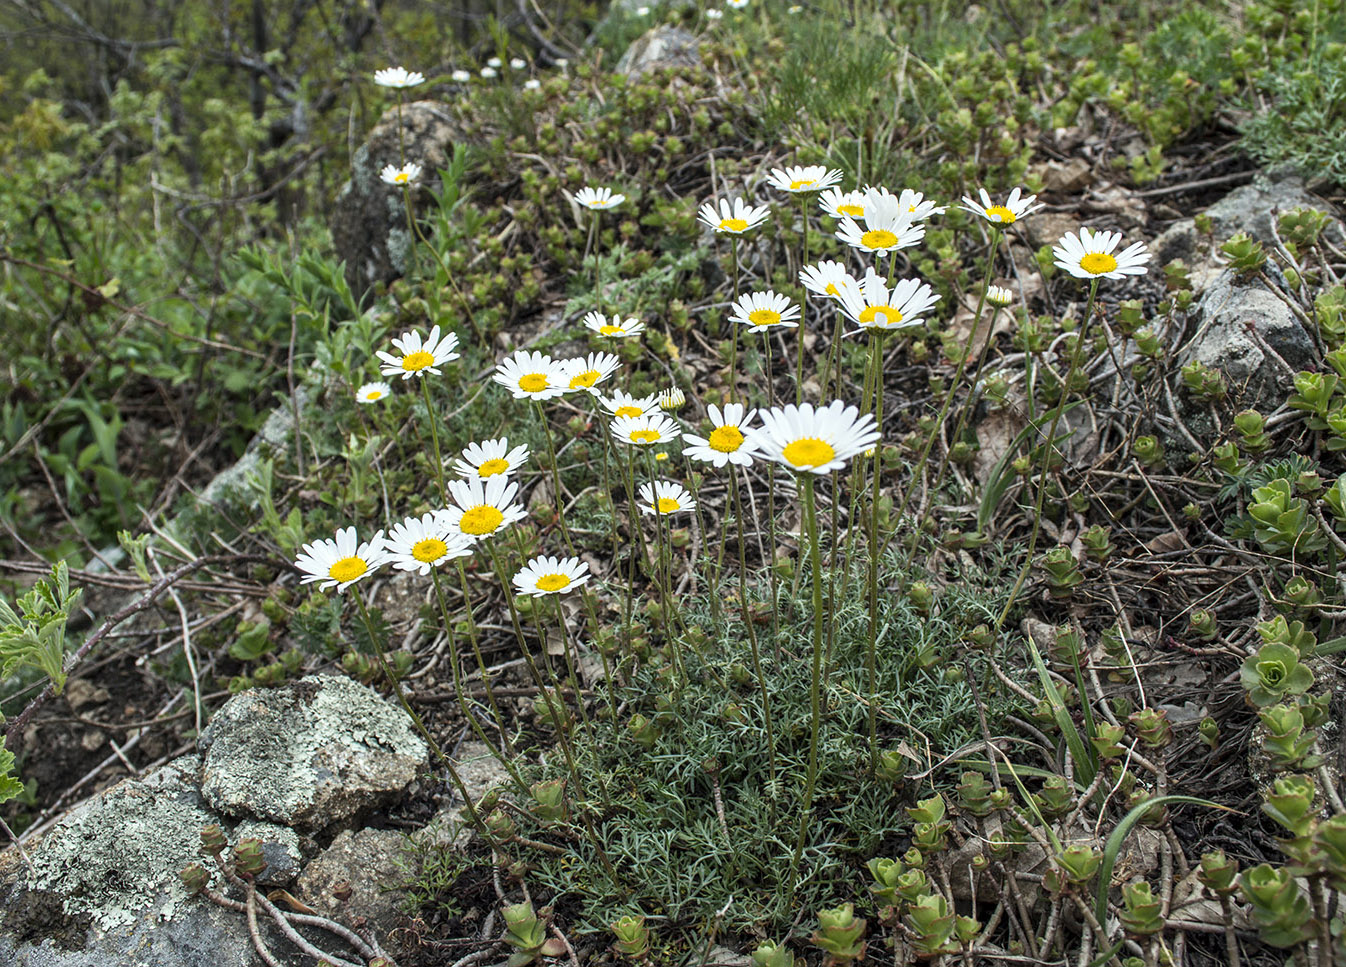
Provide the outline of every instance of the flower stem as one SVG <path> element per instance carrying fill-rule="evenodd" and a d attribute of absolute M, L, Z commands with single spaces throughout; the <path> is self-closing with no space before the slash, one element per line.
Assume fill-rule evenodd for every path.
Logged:
<path fill-rule="evenodd" d="M 768 688 L 763 674 L 758 640 L 747 596 L 746 564 L 744 556 L 744 530 L 741 498 L 737 480 L 737 469 L 730 463 L 730 482 L 731 496 L 737 527 L 739 586 L 742 618 L 747 629 L 753 661 L 753 671 L 761 689 L 771 777 L 773 783 L 777 772 L 772 719 Z"/>
<path fill-rule="evenodd" d="M 883 453 L 882 426 L 884 395 L 881 370 L 883 335 L 876 331 L 871 341 L 872 365 L 876 375 L 875 412 L 876 426 L 881 438 L 875 443 L 869 529 L 868 592 L 869 623 L 866 660 L 867 693 L 869 697 L 867 717 L 871 769 L 877 768 L 878 758 L 877 733 L 877 711 L 878 703 L 876 661 L 879 618 L 878 613 L 878 568 L 880 553 L 879 519 Z"/>
<path fill-rule="evenodd" d="M 802 474 L 801 478 L 804 500 L 805 525 L 809 533 L 810 555 L 813 589 L 813 654 L 810 693 L 811 715 L 811 732 L 807 774 L 799 827 L 786 894 L 793 894 L 812 812 L 817 774 L 818 742 L 821 722 L 821 688 L 823 645 L 823 619 L 822 580 L 813 478 L 811 474 Z"/>
<path fill-rule="evenodd" d="M 736 398 L 738 333 L 739 324 L 732 318 L 732 311 L 728 321 L 731 329 L 731 353 L 728 377 L 727 398 L 730 403 Z M 734 236 L 731 240 L 732 264 L 734 299 L 736 305 L 739 297 L 739 274 L 738 237 Z"/>
<path fill-rule="evenodd" d="M 436 420 L 426 379 L 420 376 L 419 380 L 426 408 L 432 446 L 436 479 L 442 502 L 447 505 L 449 501 L 443 470 L 443 465 L 436 424 Z"/>
<path fill-rule="evenodd" d="M 550 424 L 539 400 L 534 399 L 533 403 L 543 427 L 551 473 L 559 525 L 569 554 L 574 557 L 576 553 L 565 519 L 564 508 L 564 500 L 559 477 L 559 467 L 553 442 L 551 436 Z"/>
<path fill-rule="evenodd" d="M 802 403 L 803 389 L 803 365 L 805 345 L 804 335 L 807 327 L 807 292 L 805 293 L 797 337 L 798 342 L 796 372 L 796 405 Z M 803 247 L 803 254 L 800 266 L 801 270 L 807 264 L 809 254 L 808 193 L 801 191 L 798 195 L 800 202 L 802 225 Z"/>

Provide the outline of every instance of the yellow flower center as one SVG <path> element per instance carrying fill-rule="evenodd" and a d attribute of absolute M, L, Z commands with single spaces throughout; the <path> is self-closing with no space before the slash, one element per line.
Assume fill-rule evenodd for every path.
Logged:
<path fill-rule="evenodd" d="M 413 545 L 411 553 L 415 560 L 425 563 L 433 563 L 445 555 L 447 551 L 447 546 L 445 542 L 436 538 L 426 538 Z"/>
<path fill-rule="evenodd" d="M 742 445 L 744 441 L 744 436 L 739 428 L 735 426 L 727 425 L 719 427 L 712 431 L 708 439 L 708 443 L 713 450 L 724 453 L 731 453 L 737 451 Z"/>
<path fill-rule="evenodd" d="M 359 558 L 353 556 L 344 558 L 332 564 L 329 570 L 329 577 L 340 583 L 344 583 L 354 580 L 364 574 L 368 568 L 366 562 Z"/>
<path fill-rule="evenodd" d="M 861 244 L 870 249 L 884 249 L 893 247 L 898 243 L 898 236 L 889 230 L 877 229 L 864 232 L 861 238 Z"/>
<path fill-rule="evenodd" d="M 404 171 L 400 171 L 394 177 L 394 181 L 399 184 L 406 184 L 409 180 L 409 174 Z"/>
<path fill-rule="evenodd" d="M 816 180 L 812 179 L 805 180 L 795 180 L 790 183 L 790 190 L 797 191 L 816 184 Z"/>
<path fill-rule="evenodd" d="M 536 580 L 535 589 L 545 592 L 556 592 L 565 588 L 570 585 L 571 579 L 568 575 L 561 573 L 554 573 L 541 576 Z"/>
<path fill-rule="evenodd" d="M 630 439 L 633 443 L 644 444 L 651 444 L 657 442 L 661 435 L 656 431 L 648 429 L 636 430 L 630 432 Z"/>
<path fill-rule="evenodd" d="M 780 323 L 782 320 L 781 314 L 772 309 L 760 308 L 750 312 L 748 315 L 749 322 L 755 326 L 767 326 Z"/>
<path fill-rule="evenodd" d="M 720 220 L 719 227 L 720 231 L 727 231 L 737 233 L 741 233 L 747 230 L 748 226 L 748 222 L 744 219 L 738 218 L 728 218 Z"/>
<path fill-rule="evenodd" d="M 880 325 L 893 325 L 901 321 L 903 317 L 902 312 L 888 305 L 880 306 L 867 306 L 860 314 L 859 320 L 862 325 L 876 322 Z"/>
<path fill-rule="evenodd" d="M 1098 275 L 1113 271 L 1117 268 L 1117 260 L 1112 255 L 1104 253 L 1088 253 L 1081 258 L 1080 267 L 1091 274 Z"/>
<path fill-rule="evenodd" d="M 569 383 L 571 389 L 588 388 L 593 386 L 601 374 L 597 369 L 592 369 L 583 372 L 573 377 Z"/>
<path fill-rule="evenodd" d="M 434 365 L 435 361 L 434 355 L 422 349 L 405 355 L 401 362 L 402 370 L 409 372 L 417 372 Z"/>
<path fill-rule="evenodd" d="M 610 336 L 625 335 L 625 328 L 608 324 L 602 326 L 599 331 L 602 335 Z"/>
<path fill-rule="evenodd" d="M 548 388 L 549 384 L 547 375 L 543 373 L 531 373 L 520 377 L 518 384 L 521 390 L 528 393 L 538 393 Z"/>
<path fill-rule="evenodd" d="M 828 283 L 825 290 L 825 293 L 830 296 L 839 297 L 841 294 L 837 287 L 834 283 Z"/>
<path fill-rule="evenodd" d="M 661 514 L 666 514 L 674 512 L 680 508 L 679 502 L 675 498 L 662 497 L 657 500 L 654 505 L 657 512 Z"/>
<path fill-rule="evenodd" d="M 459 526 L 462 532 L 475 536 L 479 536 L 492 533 L 503 523 L 503 513 L 494 506 L 483 504 L 467 510 L 462 516 Z"/>
<path fill-rule="evenodd" d="M 856 218 L 864 218 L 865 210 L 863 205 L 849 204 L 842 204 L 837 207 L 837 211 L 844 215 Z"/>
<path fill-rule="evenodd" d="M 802 438 L 787 445 L 782 453 L 786 461 L 797 468 L 809 468 L 824 465 L 831 462 L 835 457 L 835 450 L 828 443 L 816 438 Z"/>
<path fill-rule="evenodd" d="M 644 411 L 639 407 L 631 405 L 624 405 L 616 408 L 614 415 L 618 417 L 637 417 L 643 414 Z"/>
<path fill-rule="evenodd" d="M 371 390 L 366 392 L 364 398 L 371 401 L 380 399 L 383 395 L 382 391 L 375 389 L 377 390 Z"/>
<path fill-rule="evenodd" d="M 1016 221 L 1016 216 L 1010 209 L 1004 206 L 993 206 L 985 209 L 985 214 L 988 219 L 999 222 L 1003 224 L 1010 224 Z"/>
<path fill-rule="evenodd" d="M 495 458 L 484 461 L 477 468 L 480 477 L 485 478 L 495 475 L 507 472 L 510 468 L 508 461 L 502 458 Z"/>
<path fill-rule="evenodd" d="M 908 213 L 913 213 L 917 210 L 917 206 L 914 204 L 908 206 Z"/>

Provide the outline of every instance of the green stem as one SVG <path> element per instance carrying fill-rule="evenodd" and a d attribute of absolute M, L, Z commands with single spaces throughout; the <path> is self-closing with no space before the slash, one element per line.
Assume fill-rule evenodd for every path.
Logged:
<path fill-rule="evenodd" d="M 729 317 L 729 323 L 731 330 L 731 356 L 728 377 L 727 400 L 733 402 L 736 396 L 738 334 L 739 324 L 733 319 L 731 306 L 731 313 Z M 738 238 L 735 234 L 731 241 L 734 305 L 737 305 L 739 294 L 739 275 Z"/>
<path fill-rule="evenodd" d="M 868 597 L 869 624 L 866 660 L 867 693 L 869 698 L 867 716 L 871 769 L 876 769 L 878 761 L 877 732 L 877 710 L 878 704 L 876 663 L 878 624 L 878 568 L 880 552 L 879 518 L 883 452 L 882 425 L 884 396 L 881 373 L 877 377 L 875 408 L 876 428 L 881 435 L 874 447 L 873 475 L 869 532 Z M 878 373 L 881 365 L 883 337 L 876 329 L 870 342 L 874 370 Z"/>
<path fill-rule="evenodd" d="M 804 336 L 807 326 L 808 297 L 806 289 L 801 310 L 800 324 L 797 335 L 798 339 L 796 373 L 796 404 L 802 404 L 803 388 L 803 365 L 805 346 Z M 800 192 L 798 196 L 800 200 L 803 242 L 803 254 L 800 269 L 807 265 L 809 256 L 808 211 L 809 192 Z"/>
<path fill-rule="evenodd" d="M 426 378 L 422 376 L 417 378 L 421 385 L 422 393 L 426 408 L 432 446 L 436 479 L 442 502 L 447 506 L 449 499 L 443 471 L 443 462 L 438 437 L 435 414 L 433 408 Z"/>
<path fill-rule="evenodd" d="M 748 603 L 743 519 L 740 491 L 738 487 L 736 467 L 730 464 L 730 489 L 736 523 L 738 550 L 739 590 L 742 607 L 741 614 L 748 633 L 753 661 L 753 670 L 762 693 L 764 719 L 767 739 L 771 778 L 774 783 L 777 771 L 772 720 L 768 689 L 762 669 L 759 645 L 751 610 Z"/>
<path fill-rule="evenodd" d="M 1074 377 L 1082 357 L 1089 324 L 1091 320 L 1098 286 L 1098 279 L 1094 279 L 1091 284 L 1086 311 L 1078 334 L 1057 403 L 1053 409 L 1052 418 L 1043 448 L 1043 454 L 1038 471 L 1039 479 L 1034 509 L 1033 525 L 1024 563 L 1007 600 L 995 623 L 995 630 L 999 632 L 1031 570 L 1041 524 L 1042 510 L 1051 458 L 1056 439 L 1056 433 Z"/>
<path fill-rule="evenodd" d="M 571 556 L 577 556 L 574 547 L 565 519 L 564 508 L 564 500 L 559 477 L 559 466 L 551 434 L 550 425 L 540 401 L 534 399 L 533 403 L 543 427 L 551 473 L 559 525 L 568 551 Z"/>
<path fill-rule="evenodd" d="M 821 688 L 823 645 L 823 610 L 821 565 L 813 479 L 811 474 L 803 474 L 801 478 L 804 499 L 805 525 L 809 533 L 810 555 L 813 589 L 813 654 L 810 693 L 811 715 L 811 732 L 807 774 L 799 827 L 786 894 L 793 894 L 812 813 L 817 774 L 818 743 L 821 721 Z"/>

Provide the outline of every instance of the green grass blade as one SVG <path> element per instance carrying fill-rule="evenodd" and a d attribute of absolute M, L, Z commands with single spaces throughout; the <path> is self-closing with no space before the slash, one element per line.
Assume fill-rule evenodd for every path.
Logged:
<path fill-rule="evenodd" d="M 1053 717 L 1064 738 L 1080 778 L 1086 785 L 1092 782 L 1097 770 L 1097 764 L 1093 748 L 1085 740 L 1078 730 L 1066 707 L 1061 695 L 1053 681 L 1030 634 L 1025 635 L 1033 663 L 1051 706 Z M 1086 700 L 1082 691 L 1080 698 L 1083 704 Z"/>

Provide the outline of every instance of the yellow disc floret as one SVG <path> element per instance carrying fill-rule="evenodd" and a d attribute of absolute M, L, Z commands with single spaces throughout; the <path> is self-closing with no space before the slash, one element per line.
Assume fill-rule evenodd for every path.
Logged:
<path fill-rule="evenodd" d="M 680 508 L 679 502 L 675 499 L 666 497 L 662 497 L 657 500 L 655 507 L 658 513 L 663 514 L 672 513 Z"/>
<path fill-rule="evenodd" d="M 719 229 L 736 233 L 743 233 L 748 227 L 748 223 L 745 219 L 737 218 L 728 218 L 720 220 Z"/>
<path fill-rule="evenodd" d="M 502 458 L 494 458 L 482 462 L 477 469 L 480 477 L 485 478 L 506 472 L 510 469 L 508 461 Z"/>
<path fill-rule="evenodd" d="M 1016 216 L 1010 209 L 1004 206 L 993 206 L 985 209 L 985 214 L 988 219 L 999 222 L 1002 224 L 1010 224 L 1016 221 Z"/>
<path fill-rule="evenodd" d="M 890 248 L 896 245 L 898 241 L 897 235 L 890 231 L 883 229 L 877 229 L 864 232 L 860 239 L 864 246 L 871 249 L 883 249 Z"/>
<path fill-rule="evenodd" d="M 1080 266 L 1083 270 L 1095 275 L 1100 275 L 1116 270 L 1118 263 L 1114 256 L 1104 253 L 1090 253 L 1083 256 L 1080 261 Z"/>
<path fill-rule="evenodd" d="M 460 521 L 459 526 L 463 533 L 475 536 L 479 536 L 493 533 L 503 523 L 503 513 L 494 506 L 483 504 L 466 510 Z"/>
<path fill-rule="evenodd" d="M 340 559 L 331 565 L 328 574 L 330 578 L 340 583 L 344 583 L 355 580 L 368 570 L 368 565 L 361 558 L 352 556 Z"/>
<path fill-rule="evenodd" d="M 528 393 L 537 393 L 547 389 L 549 385 L 548 378 L 545 373 L 531 373 L 520 377 L 518 384 L 520 389 Z"/>
<path fill-rule="evenodd" d="M 817 438 L 802 438 L 792 442 L 783 449 L 782 455 L 789 464 L 801 468 L 809 468 L 824 465 L 833 461 L 835 457 L 835 451 L 832 446 Z"/>
<path fill-rule="evenodd" d="M 444 556 L 447 551 L 447 546 L 445 542 L 436 538 L 426 538 L 413 545 L 411 552 L 413 559 L 425 563 L 432 563 Z"/>
<path fill-rule="evenodd" d="M 711 448 L 719 452 L 728 453 L 737 451 L 742 445 L 744 441 L 744 436 L 739 428 L 735 426 L 728 425 L 715 428 L 707 439 Z"/>
<path fill-rule="evenodd" d="M 435 359 L 432 354 L 423 350 L 419 350 L 405 355 L 401 362 L 402 370 L 409 372 L 417 372 L 434 365 Z"/>
<path fill-rule="evenodd" d="M 543 575 L 538 578 L 535 585 L 538 590 L 545 592 L 556 592 L 568 587 L 571 583 L 571 579 L 568 575 L 561 573 L 554 573 Z"/>
<path fill-rule="evenodd" d="M 782 320 L 781 314 L 771 309 L 762 308 L 751 311 L 748 315 L 748 319 L 753 326 L 767 326 L 780 323 Z"/>

